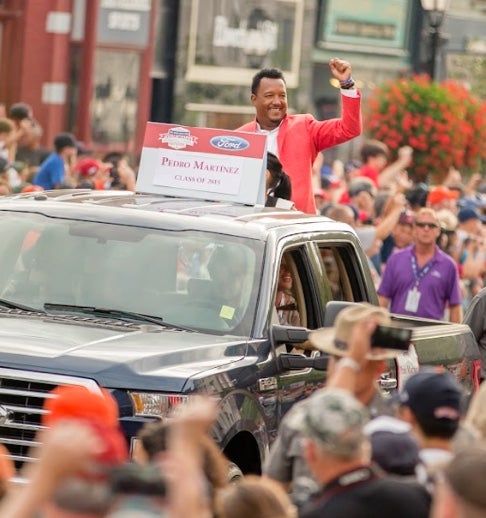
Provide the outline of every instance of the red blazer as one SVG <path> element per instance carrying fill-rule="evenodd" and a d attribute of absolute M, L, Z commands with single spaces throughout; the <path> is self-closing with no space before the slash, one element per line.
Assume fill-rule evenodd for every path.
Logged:
<path fill-rule="evenodd" d="M 323 150 L 345 142 L 360 135 L 362 130 L 361 107 L 361 96 L 359 92 L 357 98 L 341 95 L 342 101 L 342 118 L 319 121 L 309 114 L 286 115 L 279 128 L 277 139 L 279 158 L 283 166 L 284 171 L 290 176 L 292 184 L 292 200 L 298 210 L 312 214 L 316 213 L 312 182 L 312 165 L 318 153 Z M 238 131 L 256 132 L 257 124 L 256 119 L 238 128 Z"/>

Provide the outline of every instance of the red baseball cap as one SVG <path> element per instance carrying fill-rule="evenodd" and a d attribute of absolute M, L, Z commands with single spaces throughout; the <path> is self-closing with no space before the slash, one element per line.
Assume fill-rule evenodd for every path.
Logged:
<path fill-rule="evenodd" d="M 95 175 L 101 168 L 102 170 L 112 167 L 108 164 L 106 164 L 96 159 L 92 158 L 83 158 L 74 166 L 74 171 L 79 171 L 80 175 L 87 177 Z"/>
<path fill-rule="evenodd" d="M 445 200 L 457 200 L 459 197 L 459 191 L 453 189 L 449 189 L 449 188 L 443 185 L 437 185 L 439 186 L 432 187 L 429 191 L 427 198 L 428 203 L 432 205 L 438 204 Z"/>

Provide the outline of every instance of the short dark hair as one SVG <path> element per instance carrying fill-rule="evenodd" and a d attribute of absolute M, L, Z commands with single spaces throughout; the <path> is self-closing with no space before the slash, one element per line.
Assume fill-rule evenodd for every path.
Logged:
<path fill-rule="evenodd" d="M 9 118 L 19 121 L 31 117 L 31 106 L 23 102 L 19 102 L 12 105 L 9 110 Z"/>
<path fill-rule="evenodd" d="M 146 453 L 149 461 L 153 461 L 158 453 L 167 451 L 168 433 L 168 426 L 166 422 L 157 420 L 155 421 L 146 423 L 140 430 L 137 437 L 141 442 L 142 446 Z"/>
<path fill-rule="evenodd" d="M 102 159 L 103 162 L 107 162 L 111 163 L 115 166 L 117 166 L 120 161 L 124 156 L 124 154 L 115 150 L 104 155 Z"/>
<path fill-rule="evenodd" d="M 64 148 L 69 147 L 77 147 L 77 143 L 76 139 L 73 134 L 68 132 L 64 132 L 56 135 L 54 139 L 54 147 L 57 153 L 60 153 Z"/>
<path fill-rule="evenodd" d="M 420 429 L 425 437 L 431 437 L 449 440 L 454 437 L 459 427 L 459 421 L 452 421 L 444 419 L 428 419 L 414 414 L 414 416 Z"/>
<path fill-rule="evenodd" d="M 270 186 L 271 196 L 288 200 L 291 200 L 291 182 L 290 177 L 283 171 L 283 167 L 277 156 L 270 152 L 267 152 L 267 168 L 271 175 L 272 181 Z"/>
<path fill-rule="evenodd" d="M 274 68 L 265 68 L 254 74 L 251 85 L 251 93 L 256 94 L 259 87 L 260 83 L 263 78 L 280 79 L 286 84 L 285 79 L 281 70 Z"/>
<path fill-rule="evenodd" d="M 376 157 L 381 155 L 388 158 L 389 152 L 387 145 L 377 140 L 368 140 L 362 145 L 360 152 L 361 159 L 363 163 L 367 162 L 368 158 L 372 157 Z"/>

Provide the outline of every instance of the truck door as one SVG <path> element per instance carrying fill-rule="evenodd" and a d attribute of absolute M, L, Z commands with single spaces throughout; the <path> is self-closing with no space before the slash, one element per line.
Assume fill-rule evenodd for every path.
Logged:
<path fill-rule="evenodd" d="M 313 329 L 319 326 L 317 291 L 313 275 L 311 273 L 312 265 L 309 259 L 307 245 L 303 245 L 285 248 L 277 261 L 278 266 L 273 296 L 272 323 L 288 326 L 304 327 Z M 279 414 L 281 418 L 291 407 L 295 402 L 305 398 L 317 388 L 325 384 L 325 372 L 308 367 L 289 370 L 281 367 L 277 377 Z M 275 348 L 275 353 L 278 363 L 278 357 L 283 354 L 301 355 L 302 357 L 319 356 L 319 352 L 302 350 L 286 344 L 282 344 Z"/>

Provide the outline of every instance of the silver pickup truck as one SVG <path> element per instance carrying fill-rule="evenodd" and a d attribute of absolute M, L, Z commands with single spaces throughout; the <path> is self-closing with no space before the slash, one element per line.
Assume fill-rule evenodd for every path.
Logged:
<path fill-rule="evenodd" d="M 194 392 L 211 392 L 221 399 L 219 417 L 213 433 L 224 452 L 244 473 L 258 473 L 284 413 L 297 401 L 325 383 L 327 358 L 316 352 L 297 355 L 291 345 L 306 340 L 307 332 L 332 322 L 332 305 L 365 301 L 378 304 L 366 258 L 352 229 L 342 223 L 292 210 L 108 191 L 57 191 L 0 198 L 0 441 L 7 446 L 18 467 L 31 460 L 29 452 L 40 425 L 43 403 L 52 388 L 61 384 L 81 384 L 98 391 L 102 386 L 112 392 L 119 405 L 120 422 L 131 445 L 140 426 L 148 420 L 164 416 Z M 444 366 L 453 372 L 469 392 L 473 390 L 480 354 L 469 327 L 415 318 L 394 317 L 413 329 L 413 340 L 420 364 Z M 297 326 L 281 325 L 275 303 L 280 264 L 284 256 L 292 278 L 293 309 L 298 316 Z M 402 356 L 381 381 L 387 391 L 402 383 L 415 367 L 410 357 Z"/>

